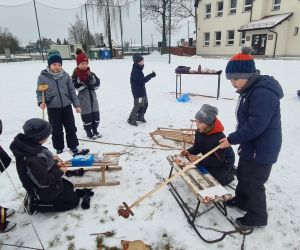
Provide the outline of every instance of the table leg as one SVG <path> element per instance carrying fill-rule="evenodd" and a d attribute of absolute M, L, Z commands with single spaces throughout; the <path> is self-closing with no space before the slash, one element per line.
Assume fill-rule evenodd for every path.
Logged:
<path fill-rule="evenodd" d="M 176 74 L 176 98 L 177 100 L 177 96 L 178 82 L 178 74 Z"/>
<path fill-rule="evenodd" d="M 180 76 L 180 96 L 182 94 L 181 87 L 181 73 Z"/>
<path fill-rule="evenodd" d="M 217 96 L 217 100 L 218 100 L 220 92 L 220 74 L 218 74 L 218 83 Z"/>

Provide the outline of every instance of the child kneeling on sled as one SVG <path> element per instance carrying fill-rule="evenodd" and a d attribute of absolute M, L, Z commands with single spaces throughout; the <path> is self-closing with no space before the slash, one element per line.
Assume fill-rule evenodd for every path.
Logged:
<path fill-rule="evenodd" d="M 183 150 L 181 154 L 187 157 L 192 161 L 196 160 L 194 156 L 200 153 L 203 155 L 219 145 L 219 140 L 226 137 L 224 133 L 223 134 L 224 129 L 223 125 L 217 117 L 218 111 L 216 107 L 211 106 L 205 103 L 195 115 L 197 129 L 195 133 L 195 138 L 193 146 L 187 150 Z M 205 173 L 207 171 L 217 180 L 223 185 L 229 184 L 234 178 L 234 167 L 235 157 L 234 152 L 231 147 L 224 149 L 219 149 L 209 156 L 200 162 L 197 168 L 201 171 Z"/>
<path fill-rule="evenodd" d="M 66 170 L 64 163 L 60 162 L 54 160 L 53 155 L 47 148 L 41 145 L 45 143 L 52 132 L 52 129 L 49 123 L 41 119 L 34 118 L 25 122 L 23 126 L 24 133 L 19 133 L 14 139 L 10 146 L 10 148 L 16 159 L 16 165 L 18 174 L 24 188 L 27 192 L 24 202 L 25 207 L 30 215 L 35 211 L 45 212 L 50 211 L 54 211 L 56 212 L 69 210 L 77 207 L 79 200 L 78 194 L 74 191 L 74 187 L 72 183 L 62 177 Z"/>

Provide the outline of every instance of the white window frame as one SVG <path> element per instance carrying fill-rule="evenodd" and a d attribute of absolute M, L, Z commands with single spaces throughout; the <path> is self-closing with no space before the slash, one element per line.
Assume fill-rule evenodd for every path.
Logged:
<path fill-rule="evenodd" d="M 244 0 L 244 7 L 243 8 L 244 12 L 252 11 L 251 10 L 253 2 L 250 0 L 252 2 L 250 4 L 246 4 L 246 1 L 248 1 L 248 0 Z"/>
<path fill-rule="evenodd" d="M 227 39 L 226 44 L 230 46 L 234 45 L 235 31 L 236 30 L 227 30 Z M 230 31 L 231 32 L 233 32 L 233 38 L 229 38 Z"/>
<path fill-rule="evenodd" d="M 203 46 L 208 47 L 210 44 L 210 32 L 204 32 L 203 35 Z M 206 34 L 208 34 L 208 40 L 206 40 Z"/>
<path fill-rule="evenodd" d="M 279 3 L 276 3 L 276 0 L 273 0 L 273 5 L 272 9 L 273 11 L 277 11 L 280 10 L 281 0 L 279 0 Z"/>
<path fill-rule="evenodd" d="M 221 46 L 222 32 L 221 31 L 217 31 L 216 30 L 215 35 L 214 39 L 215 37 L 215 43 L 214 41 L 215 46 Z M 218 41 L 217 38 L 217 33 L 220 33 L 220 38 Z"/>
<path fill-rule="evenodd" d="M 246 31 L 242 31 L 241 33 L 240 31 L 240 45 L 245 45 L 246 39 Z"/>
<path fill-rule="evenodd" d="M 205 7 L 204 19 L 210 19 L 211 17 L 211 4 L 206 4 Z M 210 12 L 207 12 L 207 6 L 210 6 Z"/>
<path fill-rule="evenodd" d="M 236 4 L 235 7 L 232 7 L 232 2 L 233 0 L 231 0 L 230 0 L 229 5 L 229 14 L 232 15 L 236 14 L 237 6 L 237 0 L 234 0 L 235 1 Z"/>
<path fill-rule="evenodd" d="M 217 1 L 216 6 L 216 17 L 222 17 L 223 16 L 224 8 L 224 1 Z M 217 9 L 219 8 L 219 3 L 222 3 L 222 10 Z"/>

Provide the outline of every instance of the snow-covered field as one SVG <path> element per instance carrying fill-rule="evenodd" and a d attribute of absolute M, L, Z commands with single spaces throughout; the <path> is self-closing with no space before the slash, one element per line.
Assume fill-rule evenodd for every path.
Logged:
<path fill-rule="evenodd" d="M 119 186 L 94 188 L 95 195 L 92 197 L 90 210 L 83 210 L 80 206 L 74 210 L 62 213 L 37 214 L 29 218 L 22 210 L 21 201 L 25 193 L 18 178 L 14 163 L 9 167 L 8 173 L 17 189 L 18 195 L 4 172 L 0 177 L 0 205 L 15 208 L 16 214 L 9 219 L 17 222 L 17 227 L 9 233 L 0 235 L 0 243 L 23 245 L 29 247 L 42 248 L 32 227 L 31 221 L 35 227 L 45 249 L 97 249 L 96 237 L 89 234 L 115 231 L 114 237 L 103 239 L 106 245 L 121 248 L 120 240 L 142 240 L 156 249 L 182 249 L 189 250 L 212 249 L 241 249 L 242 235 L 228 236 L 221 242 L 209 245 L 200 240 L 188 223 L 181 210 L 166 187 L 134 208 L 135 216 L 125 219 L 117 215 L 117 208 L 125 200 L 129 205 L 142 195 L 150 190 L 167 176 L 170 168 L 165 156 L 179 152 L 165 150 L 141 149 L 85 142 L 81 142 L 80 147 L 90 148 L 92 152 L 100 152 L 121 151 L 126 152 L 121 158 L 120 165 L 124 168 L 120 173 L 108 173 L 108 178 L 121 180 Z M 197 69 L 200 63 L 202 68 L 225 69 L 228 58 L 172 57 L 172 64 L 167 64 L 167 57 L 153 54 L 145 57 L 145 74 L 155 70 L 158 76 L 147 84 L 149 107 L 146 115 L 147 123 L 134 127 L 128 125 L 126 121 L 133 104 L 130 88 L 129 79 L 132 63 L 131 59 L 103 61 L 92 61 L 89 66 L 100 77 L 101 85 L 97 92 L 101 110 L 101 131 L 103 138 L 99 141 L 145 146 L 159 147 L 149 138 L 149 133 L 159 127 L 185 128 L 190 126 L 190 120 L 203 104 L 207 103 L 218 107 L 220 119 L 223 123 L 227 134 L 235 129 L 235 108 L 238 95 L 222 73 L 220 97 L 231 98 L 235 100 L 207 98 L 198 96 L 192 97 L 189 103 L 178 103 L 170 92 L 175 91 L 175 77 L 174 70 L 179 64 Z M 256 59 L 256 66 L 264 74 L 271 74 L 281 83 L 285 95 L 281 103 L 282 116 L 283 144 L 278 162 L 274 165 L 270 178 L 266 185 L 269 217 L 269 225 L 265 228 L 256 230 L 245 239 L 245 249 L 300 249 L 300 190 L 299 145 L 300 137 L 299 98 L 295 91 L 300 88 L 299 79 L 300 60 L 270 60 Z M 14 136 L 22 130 L 22 126 L 27 119 L 34 117 L 42 117 L 41 111 L 36 104 L 35 92 L 37 76 L 46 64 L 39 61 L 17 63 L 0 63 L 1 76 L 0 81 L 0 116 L 4 125 L 4 131 L 0 138 L 1 145 L 11 154 L 9 146 Z M 183 76 L 183 91 L 216 96 L 217 82 L 216 76 Z M 217 228 L 221 230 L 233 230 L 228 222 L 215 207 L 199 219 L 197 225 L 204 227 Z M 189 194 L 183 182 L 179 180 L 176 183 L 184 196 L 188 198 L 190 205 L 194 205 L 193 196 Z M 79 114 L 75 114 L 79 138 L 86 138 Z M 200 228 L 200 232 L 206 237 L 213 239 L 221 235 L 212 230 Z M 76 61 L 63 61 L 63 67 L 68 73 L 72 72 Z M 234 218 L 241 215 L 236 211 L 229 208 L 229 216 Z M 0 249 L 16 249 L 13 247 L 0 245 Z M 46 145 L 52 150 L 51 139 Z M 202 210 L 208 209 L 203 206 Z"/>

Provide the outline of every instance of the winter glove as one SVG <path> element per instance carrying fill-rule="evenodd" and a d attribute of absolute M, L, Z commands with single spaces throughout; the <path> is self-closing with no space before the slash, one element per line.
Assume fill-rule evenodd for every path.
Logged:
<path fill-rule="evenodd" d="M 83 201 L 82 199 L 81 207 L 84 209 L 89 209 L 90 207 L 90 200 L 92 195 L 93 197 L 94 193 L 95 192 L 91 191 L 91 189 L 82 189 L 85 190 L 83 196 L 82 195 Z M 78 190 L 77 188 L 76 192 Z"/>
<path fill-rule="evenodd" d="M 79 197 L 83 197 L 86 193 L 88 196 L 93 196 L 94 194 L 94 193 L 91 188 L 84 188 L 82 189 L 76 189 L 75 191 Z"/>
<path fill-rule="evenodd" d="M 152 78 L 156 77 L 156 73 L 154 72 L 152 72 L 152 73 L 148 75 Z"/>
<path fill-rule="evenodd" d="M 65 174 L 67 177 L 76 176 L 83 176 L 84 172 L 84 169 L 82 168 L 78 168 L 80 169 L 72 170 L 67 170 L 65 173 Z"/>
<path fill-rule="evenodd" d="M 196 169 L 202 174 L 208 174 L 209 173 L 207 169 L 203 166 L 197 166 Z"/>

